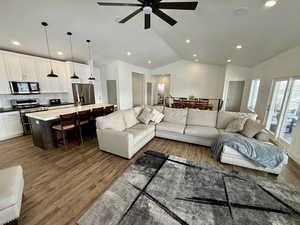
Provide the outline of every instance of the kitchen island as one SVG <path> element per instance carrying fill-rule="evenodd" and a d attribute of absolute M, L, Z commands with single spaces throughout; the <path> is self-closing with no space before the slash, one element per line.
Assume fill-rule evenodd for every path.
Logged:
<path fill-rule="evenodd" d="M 33 141 L 34 145 L 43 149 L 49 149 L 57 147 L 57 139 L 52 129 L 52 125 L 59 123 L 60 114 L 61 115 L 83 111 L 87 110 L 91 110 L 95 108 L 104 108 L 112 104 L 93 104 L 91 105 L 77 106 L 73 106 L 65 108 L 51 110 L 39 112 L 30 113 L 26 114 L 30 121 L 31 125 L 31 129 Z"/>

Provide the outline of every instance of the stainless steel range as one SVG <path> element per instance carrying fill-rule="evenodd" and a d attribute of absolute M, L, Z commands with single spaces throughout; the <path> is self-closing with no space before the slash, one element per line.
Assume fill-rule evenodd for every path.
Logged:
<path fill-rule="evenodd" d="M 42 106 L 39 101 L 39 99 L 25 99 L 23 100 L 11 100 L 11 104 L 14 109 L 18 109 L 20 113 L 20 116 L 23 128 L 24 135 L 28 135 L 31 134 L 31 125 L 28 118 L 27 118 L 26 114 L 29 113 L 43 111 L 47 111 L 48 109 L 48 107 Z"/>

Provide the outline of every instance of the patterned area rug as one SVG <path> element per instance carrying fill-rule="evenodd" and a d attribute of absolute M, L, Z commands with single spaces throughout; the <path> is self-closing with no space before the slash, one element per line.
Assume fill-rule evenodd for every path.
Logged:
<path fill-rule="evenodd" d="M 179 224 L 202 225 L 300 225 L 300 193 L 294 188 L 286 184 L 258 177 L 226 170 L 222 168 L 188 160 L 174 156 L 151 151 L 147 151 L 130 167 L 126 171 L 94 204 L 78 221 L 78 225 L 139 225 L 158 224 L 175 225 Z"/>

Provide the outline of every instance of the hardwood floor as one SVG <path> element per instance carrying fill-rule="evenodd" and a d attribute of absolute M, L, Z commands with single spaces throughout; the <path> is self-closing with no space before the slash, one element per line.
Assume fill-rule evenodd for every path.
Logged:
<path fill-rule="evenodd" d="M 103 152 L 98 149 L 96 139 L 86 141 L 84 145 L 80 146 L 72 146 L 67 150 L 62 148 L 45 151 L 33 146 L 31 136 L 26 136 L 0 142 L 0 168 L 4 168 L 16 165 L 21 164 L 24 170 L 25 186 L 20 225 L 57 225 L 74 224 L 77 220 L 91 205 L 130 165 L 144 150 L 154 150 L 201 162 L 220 166 L 225 168 L 267 177 L 271 179 L 278 179 L 294 185 L 300 189 L 300 170 L 298 165 L 291 160 L 280 176 L 276 177 L 268 174 L 247 169 L 218 163 L 212 159 L 209 149 L 205 147 L 163 139 L 155 138 L 140 151 L 132 160 L 128 160 Z"/>

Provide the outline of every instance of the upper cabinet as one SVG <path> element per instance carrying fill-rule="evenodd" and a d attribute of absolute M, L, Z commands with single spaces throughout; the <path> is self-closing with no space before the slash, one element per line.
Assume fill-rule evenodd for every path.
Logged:
<path fill-rule="evenodd" d="M 4 53 L 3 56 L 6 69 L 7 75 L 9 81 L 22 81 L 22 73 L 20 61 L 20 55 L 13 53 Z"/>
<path fill-rule="evenodd" d="M 53 72 L 59 76 L 55 78 L 51 77 L 47 77 L 51 70 L 50 63 L 49 59 L 21 54 L 5 51 L 0 51 L 0 94 L 10 94 L 9 81 L 16 81 L 39 82 L 40 88 L 41 93 L 72 93 L 72 83 L 94 83 L 88 80 L 90 76 L 90 70 L 88 65 L 78 63 L 74 63 L 75 72 L 79 77 L 79 79 L 70 79 L 73 74 L 73 64 L 70 62 L 64 62 L 55 60 L 51 60 Z"/>
<path fill-rule="evenodd" d="M 4 61 L 3 55 L 0 52 L 0 81 L 1 79 L 0 86 L 0 94 L 8 94 L 10 93 L 9 80 L 7 76 L 7 74 Z"/>
<path fill-rule="evenodd" d="M 36 70 L 35 63 L 35 58 L 30 56 L 21 56 L 20 59 L 21 71 L 22 77 L 22 81 L 34 82 L 38 82 Z"/>

